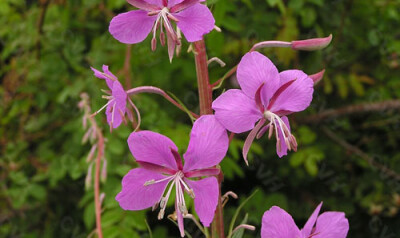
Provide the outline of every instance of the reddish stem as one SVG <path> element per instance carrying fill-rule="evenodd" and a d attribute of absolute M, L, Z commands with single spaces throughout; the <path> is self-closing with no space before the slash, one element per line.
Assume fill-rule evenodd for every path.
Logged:
<path fill-rule="evenodd" d="M 104 138 L 100 130 L 98 128 L 98 134 L 97 132 L 98 138 L 98 151 L 95 166 L 95 176 L 94 187 L 95 205 L 96 223 L 97 233 L 99 238 L 103 238 L 102 230 L 101 225 L 101 211 L 100 190 L 100 172 L 101 160 L 103 156 L 104 148 Z"/>
<path fill-rule="evenodd" d="M 205 43 L 203 39 L 194 43 L 195 62 L 196 66 L 197 78 L 199 95 L 200 111 L 201 115 L 209 114 L 213 114 L 212 107 L 212 87 L 209 81 L 208 66 L 206 50 Z M 211 238 L 225 238 L 224 230 L 223 215 L 223 210 L 221 200 L 221 184 L 223 180 L 223 174 L 221 170 L 221 173 L 217 176 L 219 184 L 219 196 L 218 203 L 215 214 L 214 219 L 212 223 L 212 227 Z"/>
<path fill-rule="evenodd" d="M 212 89 L 209 83 L 208 67 L 206 49 L 204 40 L 199 40 L 201 41 L 194 42 L 195 62 L 196 66 L 197 78 L 198 88 L 199 94 L 200 112 L 201 115 L 208 114 L 212 114 L 212 107 L 211 109 L 212 101 Z"/>

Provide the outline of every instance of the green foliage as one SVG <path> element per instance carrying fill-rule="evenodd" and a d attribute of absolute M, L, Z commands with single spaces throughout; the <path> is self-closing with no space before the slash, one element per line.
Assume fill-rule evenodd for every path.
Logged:
<path fill-rule="evenodd" d="M 347 115 L 322 121 L 318 124 L 303 123 L 304 118 L 346 105 L 372 103 L 400 97 L 400 27 L 399 0 L 351 0 L 347 1 L 297 0 L 209 0 L 208 3 L 222 32 L 211 32 L 206 38 L 209 57 L 219 57 L 227 63 L 226 69 L 210 64 L 210 76 L 212 83 L 223 76 L 257 42 L 267 40 L 292 40 L 326 36 L 332 33 L 334 37 L 332 44 L 327 49 L 316 52 L 296 52 L 289 49 L 266 49 L 261 51 L 276 63 L 279 69 L 300 68 L 311 74 L 326 68 L 325 78 L 316 86 L 312 105 L 307 111 L 290 117 L 292 129 L 299 143 L 299 150 L 279 160 L 275 154 L 275 139 L 262 138 L 252 145 L 249 156 L 250 167 L 245 167 L 241 154 L 245 134 L 236 136 L 231 143 L 227 157 L 221 164 L 225 177 L 222 193 L 231 190 L 240 195 L 238 202 L 230 200 L 225 207 L 225 222 L 227 227 L 237 208 L 256 187 L 260 190 L 243 208 L 236 219 L 257 226 L 258 232 L 245 231 L 243 237 L 253 237 L 258 233 L 263 213 L 273 205 L 278 205 L 292 214 L 298 225 L 302 226 L 317 204 L 324 200 L 323 209 L 345 211 L 351 226 L 349 237 L 381 237 L 399 233 L 400 186 L 398 181 L 377 163 L 400 174 L 400 155 L 398 151 L 398 142 L 400 138 L 398 109 Z M 184 42 L 181 56 L 169 64 L 166 48 L 158 48 L 156 52 L 151 52 L 149 39 L 130 48 L 114 40 L 108 32 L 108 23 L 115 14 L 131 9 L 125 0 L 76 0 L 40 1 L 0 0 L 0 98 L 0 237 L 86 237 L 94 231 L 93 187 L 85 190 L 85 179 L 89 165 L 86 161 L 90 146 L 83 143 L 82 115 L 77 106 L 81 92 L 90 94 L 93 112 L 103 105 L 100 89 L 105 88 L 104 81 L 94 78 L 88 66 L 99 68 L 106 63 L 125 86 L 154 85 L 174 94 L 192 111 L 198 112 L 196 76 L 192 55 L 185 53 L 189 43 Z M 123 211 L 114 198 L 121 188 L 121 178 L 136 165 L 126 145 L 126 138 L 133 129 L 130 125 L 120 127 L 111 134 L 105 122 L 105 115 L 101 114 L 96 117 L 107 139 L 105 156 L 108 162 L 107 179 L 101 184 L 101 191 L 104 195 L 102 219 L 105 237 L 149 237 L 146 218 L 155 237 L 177 237 L 175 225 L 166 219 L 158 222 L 155 211 Z M 142 129 L 157 131 L 171 138 L 183 153 L 187 147 L 191 123 L 190 118 L 157 95 L 141 95 L 133 98 L 142 114 Z M 375 164 L 330 139 L 323 128 L 333 131 L 342 140 L 358 148 L 375 160 Z M 213 97 L 236 84 L 232 77 L 226 81 Z M 128 71 L 123 70 L 127 51 L 131 53 Z M 187 221 L 186 228 L 196 227 Z"/>

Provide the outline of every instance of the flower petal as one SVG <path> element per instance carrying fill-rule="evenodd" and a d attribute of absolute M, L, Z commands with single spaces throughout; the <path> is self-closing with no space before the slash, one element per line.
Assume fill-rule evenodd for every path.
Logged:
<path fill-rule="evenodd" d="M 314 88 L 313 87 L 314 84 L 312 79 L 308 75 L 303 72 L 299 70 L 288 70 L 280 73 L 281 86 L 282 85 L 292 80 L 297 79 L 279 95 L 270 109 L 273 112 L 285 111 L 292 112 L 297 112 L 305 110 L 310 104 L 312 100 Z"/>
<path fill-rule="evenodd" d="M 152 11 L 161 10 L 162 6 L 162 4 L 161 0 L 127 0 L 128 3 L 137 8 L 148 11 Z"/>
<path fill-rule="evenodd" d="M 345 217 L 345 214 L 342 212 L 324 212 L 318 217 L 315 230 L 312 237 L 315 238 L 346 238 L 349 229 L 349 225 L 348 221 Z"/>
<path fill-rule="evenodd" d="M 177 202 L 175 199 L 175 211 L 176 211 L 178 227 L 180 232 L 181 237 L 184 237 L 185 235 L 184 225 L 183 216 L 178 207 Z"/>
<path fill-rule="evenodd" d="M 170 8 L 184 1 L 185 0 L 169 0 L 168 3 L 168 8 Z M 198 2 L 203 2 L 206 0 L 201 0 Z"/>
<path fill-rule="evenodd" d="M 140 210 L 145 209 L 154 205 L 159 201 L 168 183 L 168 180 L 161 182 L 145 186 L 145 182 L 152 180 L 158 180 L 166 177 L 162 175 L 142 168 L 138 168 L 129 171 L 124 177 L 122 181 L 122 189 L 120 193 L 116 196 L 116 200 L 118 201 L 120 206 L 125 210 Z"/>
<path fill-rule="evenodd" d="M 114 38 L 123 43 L 128 44 L 134 44 L 143 41 L 151 31 L 155 21 L 157 17 L 156 15 L 152 16 L 148 16 L 146 11 L 142 10 L 135 10 L 131 11 L 117 15 L 110 21 L 109 31 Z"/>
<path fill-rule="evenodd" d="M 128 144 L 131 152 L 137 161 L 147 162 L 159 165 L 175 170 L 177 170 L 177 166 L 173 155 L 170 149 L 178 150 L 175 144 L 167 137 L 158 133 L 150 131 L 140 131 L 131 133 L 128 139 Z"/>
<path fill-rule="evenodd" d="M 304 236 L 305 237 L 309 237 L 311 233 L 316 221 L 320 211 L 321 207 L 323 203 L 321 202 L 317 207 L 309 218 L 303 229 L 301 231 Z"/>
<path fill-rule="evenodd" d="M 120 126 L 123 120 L 123 118 L 121 114 L 118 109 L 119 109 L 115 100 L 116 99 L 112 99 L 108 105 L 106 109 L 106 115 L 108 124 L 113 128 L 116 128 Z"/>
<path fill-rule="evenodd" d="M 250 98 L 244 94 L 242 90 L 232 89 L 227 91 L 221 95 L 213 102 L 212 107 L 215 111 L 215 116 L 218 121 L 228 130 L 235 133 L 241 133 L 253 129 L 257 121 L 262 118 L 262 114 L 256 105 L 255 100 Z"/>
<path fill-rule="evenodd" d="M 121 110 L 124 114 L 126 110 L 127 97 L 127 94 L 123 88 L 121 84 L 117 79 L 113 84 L 112 93 L 113 98 L 115 99 L 117 108 Z"/>
<path fill-rule="evenodd" d="M 210 177 L 196 181 L 185 179 L 188 184 L 193 190 L 195 196 L 194 200 L 195 210 L 200 219 L 204 226 L 209 227 L 214 217 L 214 214 L 217 206 L 219 194 L 218 182 L 215 177 Z"/>
<path fill-rule="evenodd" d="M 245 141 L 243 148 L 242 154 L 245 161 L 246 165 L 248 165 L 247 155 L 251 146 L 253 142 L 256 137 L 257 134 L 265 123 L 266 121 L 264 118 L 260 120 L 254 128 L 248 135 Z"/>
<path fill-rule="evenodd" d="M 123 118 L 126 112 L 127 95 L 123 88 L 121 84 L 118 80 L 117 80 L 113 82 L 112 91 L 112 95 L 114 99 L 112 99 L 112 101 L 107 107 L 106 111 L 107 121 L 110 126 L 112 125 L 112 128 L 116 128 L 120 126 L 124 118 Z"/>
<path fill-rule="evenodd" d="M 192 171 L 192 170 L 208 168 L 217 165 L 224 158 L 227 152 L 229 144 L 229 140 L 227 132 L 223 126 L 216 120 L 214 115 L 204 115 L 195 121 L 191 132 L 190 139 L 187 151 L 184 155 L 185 162 L 183 170 L 185 172 Z"/>
<path fill-rule="evenodd" d="M 240 86 L 244 93 L 250 98 L 254 98 L 257 90 L 264 82 L 264 88 L 262 91 L 262 98 L 265 105 L 266 105 L 273 94 L 280 86 L 279 74 L 277 69 L 273 63 L 265 56 L 257 52 L 250 52 L 243 56 L 238 66 L 237 73 L 237 78 Z"/>
<path fill-rule="evenodd" d="M 292 217 L 284 210 L 276 206 L 274 206 L 264 213 L 262 220 L 261 234 L 261 238 L 292 238 L 301 237 L 301 234 Z"/>
<path fill-rule="evenodd" d="M 211 12 L 207 6 L 198 3 L 181 11 L 181 12 L 171 14 L 179 20 L 176 24 L 181 30 L 185 36 L 188 42 L 193 42 L 201 40 L 203 36 L 208 33 L 213 29 L 215 24 L 215 20 Z"/>
<path fill-rule="evenodd" d="M 277 155 L 281 158 L 287 155 L 287 151 L 288 149 L 284 139 L 284 137 L 280 128 L 279 123 L 278 125 L 278 134 L 280 141 L 280 145 L 281 147 L 279 149 L 279 145 L 277 142 L 276 147 Z M 291 130 L 288 118 L 285 116 L 281 117 L 281 118 L 288 128 L 290 132 L 290 130 Z"/>
<path fill-rule="evenodd" d="M 108 66 L 104 65 L 103 64 L 103 69 L 104 73 L 92 67 L 91 66 L 91 70 L 94 72 L 94 76 L 98 78 L 103 79 L 107 82 L 106 83 L 110 90 L 112 90 L 113 86 L 113 80 L 108 77 L 105 75 L 103 74 L 108 74 L 104 71 L 105 67 L 109 73 L 108 68 Z M 111 75 L 115 77 L 111 72 L 110 73 Z"/>

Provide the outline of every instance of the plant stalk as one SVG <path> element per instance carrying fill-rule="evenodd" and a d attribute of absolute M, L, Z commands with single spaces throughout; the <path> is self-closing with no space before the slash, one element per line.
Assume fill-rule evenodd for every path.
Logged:
<path fill-rule="evenodd" d="M 98 151 L 96 159 L 95 168 L 95 179 L 94 183 L 95 183 L 94 187 L 95 205 L 96 225 L 97 232 L 98 236 L 98 238 L 103 238 L 102 230 L 101 225 L 101 211 L 100 190 L 100 172 L 101 160 L 103 156 L 104 146 L 104 138 L 101 132 L 98 133 Z"/>
<path fill-rule="evenodd" d="M 199 98 L 200 110 L 200 115 L 212 114 L 212 87 L 209 81 L 208 67 L 208 63 L 205 44 L 204 40 L 199 40 L 201 41 L 194 42 L 194 49 L 195 59 L 197 78 Z M 223 178 L 223 174 L 222 172 L 218 175 L 219 189 L 219 196 L 218 203 L 215 214 L 214 219 L 211 225 L 211 238 L 225 238 L 224 229 L 223 214 L 223 210 L 221 200 L 221 185 Z"/>

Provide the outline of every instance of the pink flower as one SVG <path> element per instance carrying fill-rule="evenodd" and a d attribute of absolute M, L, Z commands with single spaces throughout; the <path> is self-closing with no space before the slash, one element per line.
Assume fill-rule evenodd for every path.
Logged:
<path fill-rule="evenodd" d="M 299 230 L 291 216 L 284 210 L 276 206 L 274 206 L 269 210 L 265 212 L 262 219 L 261 238 L 346 238 L 349 228 L 349 224 L 343 212 L 325 212 L 318 216 L 320 210 L 322 205 L 322 201 L 310 217 L 305 225 L 303 229 Z"/>
<path fill-rule="evenodd" d="M 160 43 L 165 46 L 165 39 L 164 28 L 166 33 L 168 45 L 168 50 L 171 61 L 174 53 L 175 46 L 181 44 L 180 39 L 180 31 L 182 31 L 188 41 L 193 42 L 201 40 L 203 35 L 209 33 L 214 27 L 215 21 L 209 9 L 205 5 L 199 4 L 205 0 L 127 0 L 127 2 L 140 9 L 120 14 L 113 18 L 110 23 L 109 30 L 113 37 L 125 44 L 133 44 L 142 42 L 151 31 L 153 35 L 152 42 L 152 50 L 155 50 L 157 45 L 156 34 L 159 29 L 160 35 Z M 178 26 L 174 30 L 173 22 Z"/>
<path fill-rule="evenodd" d="M 231 89 L 221 95 L 213 102 L 212 107 L 215 111 L 215 115 L 217 119 L 226 129 L 235 133 L 241 133 L 247 131 L 252 130 L 246 140 L 243 150 L 243 155 L 247 164 L 247 154 L 251 144 L 256 136 L 259 138 L 268 130 L 269 139 L 274 132 L 277 142 L 276 147 L 278 156 L 281 157 L 287 154 L 287 149 L 297 151 L 297 143 L 295 138 L 291 133 L 289 122 L 286 115 L 304 110 L 310 105 L 313 93 L 313 80 L 301 70 L 287 70 L 280 73 L 272 62 L 265 56 L 257 52 L 250 52 L 244 56 L 238 66 L 237 73 L 237 77 L 241 90 L 237 89 Z"/>
<path fill-rule="evenodd" d="M 183 164 L 176 145 L 168 138 L 160 134 L 149 131 L 133 132 L 128 139 L 128 144 L 132 154 L 135 158 L 140 167 L 130 171 L 124 177 L 122 181 L 122 191 L 115 197 L 121 207 L 126 210 L 142 210 L 153 206 L 154 210 L 159 203 L 160 209 L 158 217 L 159 219 L 163 218 L 167 202 L 174 187 L 176 192 L 175 208 L 180 231 L 182 238 L 184 235 L 183 220 L 183 216 L 188 213 L 184 198 L 185 190 L 194 200 L 195 209 L 201 221 L 205 226 L 209 226 L 213 219 L 219 196 L 218 182 L 214 175 L 218 175 L 221 172 L 214 166 L 220 163 L 226 154 L 229 144 L 229 140 L 225 128 L 217 122 L 213 115 L 206 115 L 198 119 L 194 124 L 191 133 L 189 145 L 186 152 L 183 156 L 185 160 L 184 166 Z M 211 177 L 201 178 L 205 176 Z"/>
<path fill-rule="evenodd" d="M 127 111 L 126 105 L 128 100 L 127 94 L 120 83 L 115 75 L 110 72 L 107 65 L 102 65 L 103 73 L 92 67 L 91 68 L 97 78 L 104 79 L 108 87 L 112 91 L 108 92 L 110 96 L 102 96 L 109 101 L 99 110 L 93 115 L 95 115 L 101 111 L 106 108 L 107 121 L 110 126 L 110 129 L 119 127 L 122 122 Z"/>

